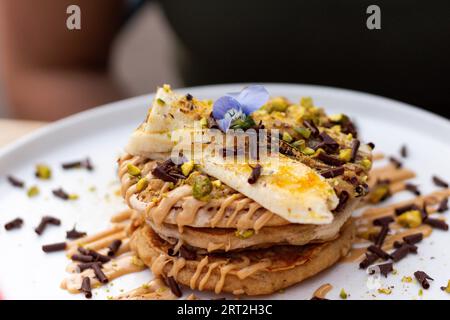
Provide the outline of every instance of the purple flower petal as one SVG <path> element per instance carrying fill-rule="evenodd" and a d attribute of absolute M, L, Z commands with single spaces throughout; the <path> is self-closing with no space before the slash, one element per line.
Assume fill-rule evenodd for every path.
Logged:
<path fill-rule="evenodd" d="M 222 119 L 216 120 L 216 122 L 219 127 L 223 132 L 227 132 L 229 130 L 232 120 L 232 118 L 231 117 L 227 117 Z"/>
<path fill-rule="evenodd" d="M 249 115 L 257 110 L 267 102 L 269 98 L 269 94 L 267 90 L 261 85 L 252 85 L 243 89 L 239 95 L 236 99 L 241 106 L 245 114 Z"/>
<path fill-rule="evenodd" d="M 223 119 L 228 111 L 231 109 L 240 110 L 241 106 L 239 102 L 234 98 L 230 96 L 223 96 L 218 99 L 215 102 L 213 106 L 213 117 L 217 120 Z"/>

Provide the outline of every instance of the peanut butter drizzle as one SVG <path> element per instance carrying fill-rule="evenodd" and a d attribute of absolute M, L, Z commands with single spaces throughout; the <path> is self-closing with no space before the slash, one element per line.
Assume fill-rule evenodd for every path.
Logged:
<path fill-rule="evenodd" d="M 183 231 L 183 226 L 190 224 L 191 224 L 195 221 L 196 215 L 199 209 L 206 204 L 205 202 L 201 201 L 198 200 L 193 197 L 188 197 L 184 202 L 182 206 L 182 211 L 177 215 L 176 220 L 177 226 L 178 224 L 179 232 L 182 233 Z"/>
<path fill-rule="evenodd" d="M 331 284 L 327 283 L 322 285 L 317 289 L 314 291 L 313 296 L 314 297 L 321 299 L 325 299 L 327 294 L 333 289 L 333 286 Z"/>
<path fill-rule="evenodd" d="M 221 205 L 219 209 L 216 213 L 210 220 L 210 224 L 213 229 L 222 218 L 225 212 L 225 211 L 231 203 L 241 197 L 242 197 L 242 195 L 238 193 L 234 194 L 233 194 L 224 200 Z"/>
<path fill-rule="evenodd" d="M 144 265 L 138 264 L 135 263 L 136 257 L 131 254 L 125 254 L 118 257 L 103 265 L 103 271 L 109 281 L 110 281 L 123 275 L 131 273 L 138 272 L 144 269 Z M 93 269 L 87 269 L 81 273 L 74 273 L 69 275 L 61 284 L 61 288 L 65 289 L 71 293 L 76 293 L 80 292 L 82 281 L 84 277 L 88 277 L 91 279 L 91 283 L 92 287 L 96 287 L 101 285 L 97 278 L 96 278 Z"/>
<path fill-rule="evenodd" d="M 192 189 L 189 185 L 185 185 L 177 188 L 169 192 L 168 196 L 163 198 L 157 206 L 149 210 L 150 215 L 153 221 L 157 224 L 162 224 L 174 204 L 184 197 L 192 195 Z"/>
<path fill-rule="evenodd" d="M 235 209 L 228 219 L 226 225 L 228 227 L 230 227 L 236 216 L 241 210 L 243 210 L 246 205 L 252 202 L 252 200 L 248 198 L 244 198 L 244 199 L 237 201 L 237 203 Z"/>
<path fill-rule="evenodd" d="M 203 268 L 208 264 L 208 256 L 205 256 L 198 264 L 196 270 L 194 274 L 190 280 L 190 287 L 193 291 L 195 289 L 196 283 L 201 273 Z"/>
<path fill-rule="evenodd" d="M 265 269 L 271 266 L 272 262 L 269 260 L 262 259 L 261 262 L 251 265 L 247 267 L 243 268 L 235 274 L 239 277 L 238 278 L 242 280 L 263 269 Z"/>
<path fill-rule="evenodd" d="M 159 278 L 157 278 L 144 285 L 140 287 L 129 292 L 120 295 L 114 298 L 114 300 L 173 300 L 178 299 L 165 284 L 163 280 Z"/>
<path fill-rule="evenodd" d="M 207 246 L 207 251 L 210 252 L 218 250 L 226 247 L 227 246 L 223 243 L 217 243 L 209 242 Z M 226 251 L 228 251 L 227 249 Z"/>
<path fill-rule="evenodd" d="M 161 276 L 163 273 L 164 266 L 170 261 L 169 257 L 168 257 L 164 254 L 160 254 L 160 255 L 152 264 L 151 269 L 152 273 L 156 276 Z"/>
<path fill-rule="evenodd" d="M 69 252 L 74 249 L 76 250 L 79 246 L 82 246 L 86 244 L 95 242 L 96 241 L 104 238 L 121 232 L 126 228 L 126 224 L 116 224 L 111 228 L 101 232 L 91 235 L 86 236 L 68 243 L 67 246 L 68 252 Z"/>
<path fill-rule="evenodd" d="M 208 269 L 206 273 L 202 279 L 201 280 L 198 287 L 199 290 L 202 291 L 208 280 L 210 276 L 212 271 L 222 263 L 224 262 L 214 262 L 208 266 Z"/>
<path fill-rule="evenodd" d="M 259 233 L 257 232 L 272 218 L 273 214 L 273 213 L 267 210 L 266 211 L 266 212 L 259 217 L 256 221 L 254 225 L 254 227 L 255 233 Z"/>
<path fill-rule="evenodd" d="M 180 257 L 180 258 L 174 260 L 172 267 L 168 274 L 169 276 L 173 276 L 175 280 L 176 279 L 180 270 L 184 268 L 186 264 L 186 260 L 184 258 Z"/>
<path fill-rule="evenodd" d="M 252 219 L 254 213 L 260 208 L 261 208 L 261 205 L 255 202 L 252 202 L 249 207 L 248 212 L 242 216 L 240 218 L 237 223 L 237 229 L 250 229 L 254 227 Z"/>
<path fill-rule="evenodd" d="M 215 293 L 218 294 L 222 291 L 225 281 L 225 279 L 228 273 L 235 269 L 248 266 L 250 262 L 249 258 L 244 256 L 245 257 L 242 257 L 243 261 L 241 263 L 237 264 L 229 263 L 231 264 L 225 264 L 224 266 L 220 267 L 220 277 L 219 281 L 217 281 L 215 288 Z"/>

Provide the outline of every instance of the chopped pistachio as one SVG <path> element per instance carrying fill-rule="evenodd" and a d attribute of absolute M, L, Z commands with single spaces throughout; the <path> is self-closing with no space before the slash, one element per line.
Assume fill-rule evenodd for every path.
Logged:
<path fill-rule="evenodd" d="M 310 138 L 311 132 L 308 128 L 301 127 L 298 127 L 294 128 L 295 131 L 306 139 Z"/>
<path fill-rule="evenodd" d="M 235 236 L 241 239 L 247 239 L 254 235 L 254 230 L 250 229 L 246 229 L 248 230 L 236 230 L 235 232 Z"/>
<path fill-rule="evenodd" d="M 340 114 L 329 115 L 328 118 L 333 122 L 340 122 L 344 119 L 344 115 L 342 113 Z"/>
<path fill-rule="evenodd" d="M 212 184 L 210 180 L 207 176 L 203 175 L 199 175 L 194 178 L 193 185 L 193 194 L 194 198 L 195 198 L 202 201 L 207 200 L 212 190 Z"/>
<path fill-rule="evenodd" d="M 47 165 L 39 164 L 37 166 L 36 164 L 36 169 L 35 173 L 36 177 L 40 179 L 47 180 L 51 178 L 51 169 Z"/>
<path fill-rule="evenodd" d="M 408 276 L 403 276 L 401 281 L 407 283 L 411 283 L 412 281 L 412 277 Z"/>
<path fill-rule="evenodd" d="M 379 293 L 388 295 L 392 293 L 392 290 L 389 288 L 379 288 L 378 291 Z"/>
<path fill-rule="evenodd" d="M 208 126 L 208 122 L 207 118 L 203 117 L 200 119 L 200 124 L 202 128 L 206 128 Z"/>
<path fill-rule="evenodd" d="M 449 280 L 446 287 L 442 287 L 443 291 L 447 292 L 445 293 L 450 293 L 450 280 Z"/>
<path fill-rule="evenodd" d="M 38 187 L 36 186 L 31 186 L 27 191 L 27 192 L 28 197 L 33 197 L 37 196 L 40 192 Z"/>
<path fill-rule="evenodd" d="M 90 186 L 92 187 L 89 187 L 88 191 L 91 192 L 95 192 L 97 190 L 95 186 Z"/>
<path fill-rule="evenodd" d="M 304 108 L 309 108 L 313 107 L 313 101 L 311 97 L 302 97 L 300 101 L 301 106 L 306 107 Z"/>
<path fill-rule="evenodd" d="M 420 287 L 418 295 L 421 296 L 423 296 L 423 289 L 421 288 Z"/>
<path fill-rule="evenodd" d="M 313 156 L 316 157 L 321 153 L 321 152 L 326 153 L 322 148 L 319 148 L 315 151 Z"/>
<path fill-rule="evenodd" d="M 375 204 L 380 202 L 384 200 L 388 197 L 390 193 L 390 189 L 388 184 L 377 184 L 379 185 L 375 185 L 370 193 L 369 198 L 369 202 Z"/>
<path fill-rule="evenodd" d="M 366 158 L 361 161 L 361 165 L 367 170 L 369 170 L 371 168 L 372 164 L 371 160 L 370 160 Z"/>
<path fill-rule="evenodd" d="M 146 177 L 144 177 L 140 179 L 139 180 L 136 185 L 136 189 L 139 193 L 140 192 L 145 189 L 146 189 L 148 185 L 148 181 Z"/>
<path fill-rule="evenodd" d="M 222 182 L 219 180 L 215 180 L 211 182 L 214 187 L 219 188 L 222 186 Z"/>
<path fill-rule="evenodd" d="M 341 299 L 347 299 L 348 295 L 344 289 L 341 289 L 340 294 L 341 295 L 339 295 Z"/>
<path fill-rule="evenodd" d="M 352 141 L 353 139 L 353 134 L 352 133 L 348 133 L 346 137 L 347 141 Z"/>
<path fill-rule="evenodd" d="M 144 267 L 145 265 L 142 260 L 140 260 L 137 256 L 133 256 L 131 262 L 134 265 L 138 267 Z"/>
<path fill-rule="evenodd" d="M 160 98 L 158 98 L 157 101 L 158 104 L 162 106 L 166 105 L 165 104 L 165 101 Z"/>
<path fill-rule="evenodd" d="M 341 125 L 335 125 L 331 127 L 331 130 L 336 133 L 340 133 L 342 128 L 341 129 Z"/>
<path fill-rule="evenodd" d="M 273 98 L 270 102 L 270 112 L 276 111 L 281 112 L 285 112 L 289 105 L 286 99 L 282 97 L 275 97 L 277 98 Z"/>
<path fill-rule="evenodd" d="M 194 161 L 191 160 L 186 162 L 181 165 L 181 170 L 183 174 L 183 175 L 187 177 L 191 173 L 194 168 Z"/>
<path fill-rule="evenodd" d="M 130 175 L 136 177 L 140 175 L 141 174 L 141 170 L 139 168 L 132 164 L 128 164 L 127 166 L 128 172 Z"/>
<path fill-rule="evenodd" d="M 347 162 L 350 161 L 352 154 L 352 149 L 341 149 L 339 152 L 339 159 L 340 159 Z"/>
<path fill-rule="evenodd" d="M 301 140 L 303 139 L 295 141 L 292 145 L 296 148 L 300 150 L 303 150 L 305 148 L 306 144 L 305 140 Z"/>
<path fill-rule="evenodd" d="M 314 149 L 313 149 L 309 147 L 305 147 L 302 151 L 303 154 L 308 155 L 313 155 L 315 153 Z"/>
<path fill-rule="evenodd" d="M 163 90 L 167 93 L 171 91 L 171 89 L 170 85 L 166 84 L 163 85 Z"/>
<path fill-rule="evenodd" d="M 399 216 L 397 218 L 397 223 L 405 227 L 411 228 L 415 228 L 421 225 L 422 223 L 422 219 L 421 214 L 419 210 L 411 210 L 403 213 Z"/>
<path fill-rule="evenodd" d="M 175 188 L 175 184 L 173 182 L 169 182 L 168 184 L 168 188 L 169 190 L 173 190 Z"/>
<path fill-rule="evenodd" d="M 77 200 L 79 197 L 77 194 L 69 194 L 69 200 Z"/>
<path fill-rule="evenodd" d="M 293 139 L 292 137 L 289 133 L 285 131 L 286 132 L 283 132 L 282 136 L 282 140 L 283 140 L 289 143 L 290 141 L 291 143 Z"/>

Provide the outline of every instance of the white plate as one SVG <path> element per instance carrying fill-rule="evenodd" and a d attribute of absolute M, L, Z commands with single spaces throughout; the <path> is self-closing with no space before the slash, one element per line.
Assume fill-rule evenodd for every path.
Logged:
<path fill-rule="evenodd" d="M 118 187 L 116 175 L 116 159 L 122 151 L 130 133 L 144 118 L 153 96 L 148 95 L 119 102 L 78 114 L 43 128 L 0 151 L 0 270 L 0 291 L 5 299 L 65 299 L 82 298 L 81 295 L 71 295 L 59 288 L 60 282 L 66 274 L 64 270 L 68 262 L 62 253 L 45 254 L 41 250 L 41 245 L 65 240 L 65 232 L 76 223 L 79 230 L 95 233 L 108 226 L 109 217 L 125 207 L 121 199 L 114 194 Z M 450 136 L 450 121 L 399 102 L 371 95 L 345 90 L 324 87 L 300 85 L 268 84 L 267 88 L 272 95 L 283 95 L 296 102 L 301 96 L 312 96 L 317 106 L 324 106 L 328 113 L 344 112 L 354 118 L 360 128 L 363 138 L 376 143 L 376 149 L 389 154 L 397 154 L 401 145 L 407 143 L 411 155 L 405 162 L 406 166 L 416 170 L 418 177 L 414 180 L 425 194 L 436 189 L 431 182 L 431 175 L 435 173 L 450 181 L 450 148 L 448 140 Z M 432 236 L 421 243 L 418 256 L 410 256 L 396 265 L 397 274 L 381 279 L 383 287 L 394 286 L 393 293 L 389 295 L 381 295 L 366 285 L 367 275 L 354 264 L 339 264 L 303 283 L 278 294 L 265 298 L 282 299 L 308 299 L 317 287 L 327 282 L 335 286 L 328 298 L 338 299 L 341 287 L 354 299 L 448 299 L 449 295 L 438 289 L 450 279 L 449 267 L 450 253 L 448 249 L 449 233 L 435 231 Z M 113 281 L 114 285 L 96 290 L 95 298 L 104 298 L 139 286 L 152 278 L 149 270 L 126 276 Z M 237 84 L 181 89 L 177 91 L 203 98 L 216 98 L 227 92 L 240 90 L 244 85 Z M 418 297 L 419 285 L 415 283 L 405 284 L 401 282 L 402 275 L 410 275 L 417 270 L 424 270 L 435 279 L 430 289 L 425 291 L 422 297 Z M 27 185 L 36 184 L 41 188 L 41 195 L 30 200 L 23 190 L 11 187 L 4 178 L 8 173 L 26 181 Z M 96 169 L 92 174 L 83 170 L 63 171 L 59 168 L 61 163 L 86 157 L 91 157 Z M 39 238 L 33 231 L 43 215 L 53 215 L 62 219 L 62 227 L 51 227 Z M 46 163 L 53 168 L 54 178 L 47 182 L 37 181 L 33 174 L 36 163 Z M 51 190 L 60 186 L 81 196 L 78 201 L 66 202 L 52 197 Z M 6 233 L 3 224 L 19 216 L 26 221 L 22 229 Z M 407 192 L 394 196 L 395 200 L 411 197 Z M 87 191 L 92 186 L 98 187 L 96 192 Z"/>

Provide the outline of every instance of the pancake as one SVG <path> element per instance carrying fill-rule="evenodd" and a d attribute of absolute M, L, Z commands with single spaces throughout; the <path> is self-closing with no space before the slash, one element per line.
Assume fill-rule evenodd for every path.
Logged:
<path fill-rule="evenodd" d="M 270 248 L 218 254 L 202 255 L 186 258 L 169 256 L 168 252 L 174 249 L 172 245 L 162 239 L 147 225 L 139 229 L 133 234 L 130 244 L 132 249 L 139 257 L 152 271 L 155 276 L 172 276 L 178 283 L 188 286 L 193 289 L 213 291 L 217 294 L 224 292 L 240 295 L 261 295 L 274 293 L 311 277 L 334 264 L 349 252 L 354 234 L 354 223 L 350 220 L 341 230 L 338 237 L 332 241 L 319 244 L 311 244 L 304 246 L 274 246 Z"/>
<path fill-rule="evenodd" d="M 223 251 L 228 251 L 239 250 L 252 247 L 255 248 L 267 247 L 278 244 L 295 245 L 304 245 L 313 242 L 323 242 L 332 240 L 337 236 L 341 228 L 351 215 L 357 203 L 347 204 L 346 209 L 336 215 L 332 223 L 325 225 L 290 224 L 282 226 L 272 227 L 265 227 L 255 232 L 251 229 L 240 233 L 247 236 L 240 236 L 239 232 L 235 229 L 217 228 L 201 228 L 183 227 L 182 232 L 180 232 L 176 225 L 164 224 L 157 224 L 147 218 L 148 225 L 162 238 L 172 243 L 176 243 L 180 240 L 187 245 L 207 250 L 209 252 L 218 250 Z"/>

